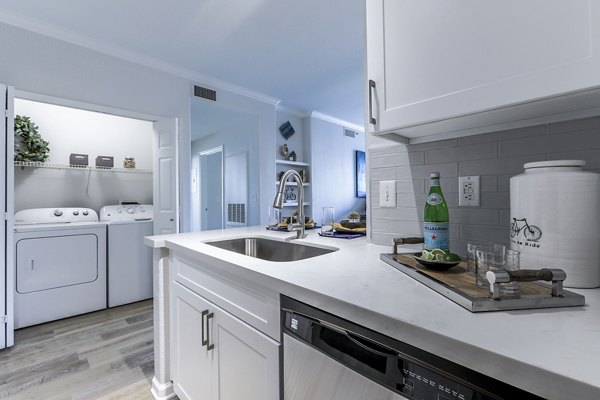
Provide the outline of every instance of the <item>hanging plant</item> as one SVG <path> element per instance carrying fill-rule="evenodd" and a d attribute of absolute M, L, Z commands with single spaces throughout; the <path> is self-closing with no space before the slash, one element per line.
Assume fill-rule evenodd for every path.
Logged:
<path fill-rule="evenodd" d="M 45 162 L 49 156 L 49 143 L 44 140 L 38 132 L 38 127 L 26 116 L 22 116 L 16 115 L 14 121 L 15 149 L 15 153 L 14 157 L 15 161 L 36 162 Z"/>

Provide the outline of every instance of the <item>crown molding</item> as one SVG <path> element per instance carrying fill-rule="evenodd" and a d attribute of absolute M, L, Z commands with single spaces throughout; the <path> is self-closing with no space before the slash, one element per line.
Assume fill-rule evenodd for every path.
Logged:
<path fill-rule="evenodd" d="M 305 118 L 310 116 L 311 112 L 307 111 L 303 111 L 295 109 L 279 104 L 277 104 L 276 107 L 276 111 L 279 111 L 287 113 L 295 116 L 301 118 Z"/>
<path fill-rule="evenodd" d="M 358 132 L 364 133 L 364 127 L 338 118 L 333 116 L 316 111 L 312 111 L 310 114 L 311 117 L 343 126 L 354 130 Z"/>
<path fill-rule="evenodd" d="M 121 47 L 101 41 L 49 24 L 44 23 L 4 10 L 0 10 L 0 22 L 56 39 L 137 64 L 152 68 L 175 76 L 191 80 L 191 81 L 251 98 L 268 104 L 275 105 L 279 104 L 281 100 L 277 98 L 240 86 L 185 68 Z"/>

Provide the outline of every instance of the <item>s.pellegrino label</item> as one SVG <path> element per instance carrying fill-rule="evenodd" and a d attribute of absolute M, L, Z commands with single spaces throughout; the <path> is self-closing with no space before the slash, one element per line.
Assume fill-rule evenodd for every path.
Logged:
<path fill-rule="evenodd" d="M 449 217 L 447 205 L 441 189 L 439 178 L 439 173 L 435 172 L 430 175 L 431 179 L 430 188 L 426 201 L 424 213 L 424 249 L 430 250 L 435 249 L 449 250 Z"/>
<path fill-rule="evenodd" d="M 448 222 L 424 222 L 424 248 L 429 250 L 436 249 L 449 250 L 449 241 Z"/>

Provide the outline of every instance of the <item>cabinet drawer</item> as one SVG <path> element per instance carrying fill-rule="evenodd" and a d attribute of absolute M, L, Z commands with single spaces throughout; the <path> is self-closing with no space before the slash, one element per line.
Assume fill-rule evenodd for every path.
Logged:
<path fill-rule="evenodd" d="M 217 272 L 208 265 L 203 265 L 198 261 L 193 260 L 177 255 L 171 255 L 172 279 L 208 300 L 262 332 L 280 342 L 280 314 L 279 295 L 276 291 L 238 277 L 221 270 Z"/>

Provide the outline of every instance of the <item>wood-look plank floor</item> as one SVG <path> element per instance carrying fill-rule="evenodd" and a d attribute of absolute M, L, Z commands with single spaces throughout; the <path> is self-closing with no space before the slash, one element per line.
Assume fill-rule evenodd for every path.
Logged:
<path fill-rule="evenodd" d="M 71 399 L 75 400 L 96 399 L 151 400 L 150 388 L 154 370 L 153 357 L 153 329 L 152 300 L 141 302 L 21 329 L 15 332 L 15 346 L 0 351 L 0 399 L 21 400 L 48 400 Z"/>

